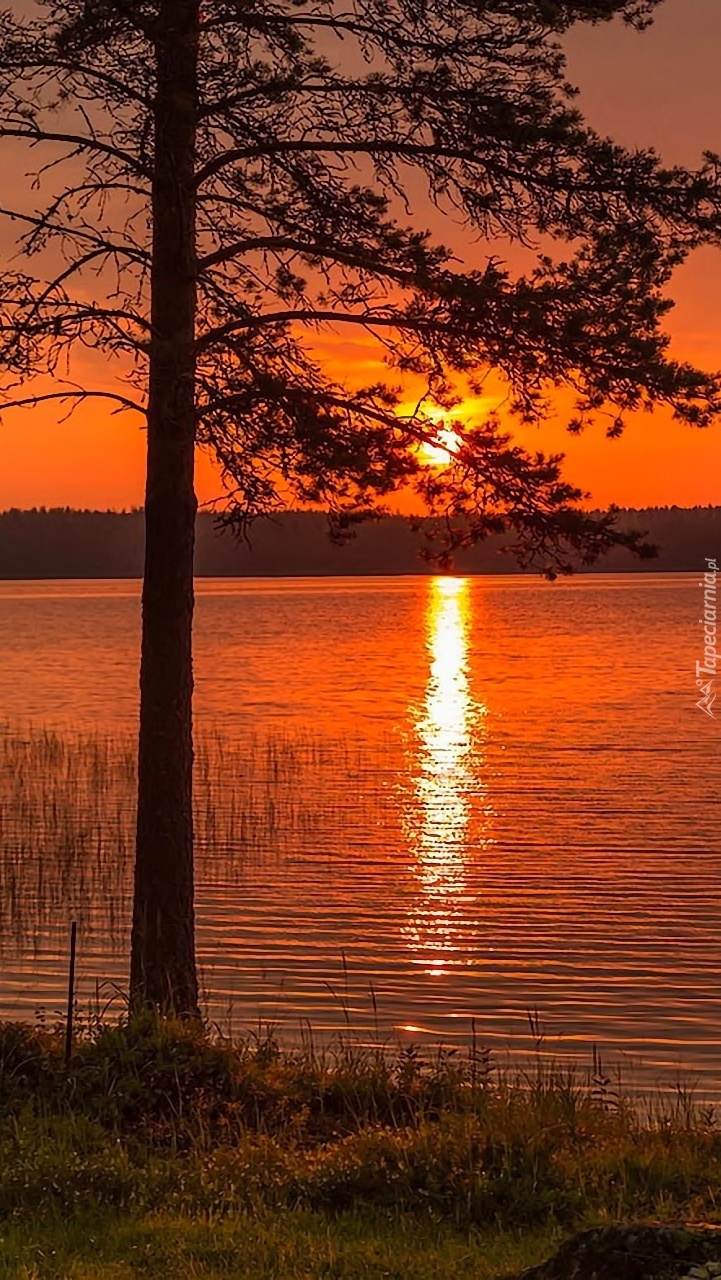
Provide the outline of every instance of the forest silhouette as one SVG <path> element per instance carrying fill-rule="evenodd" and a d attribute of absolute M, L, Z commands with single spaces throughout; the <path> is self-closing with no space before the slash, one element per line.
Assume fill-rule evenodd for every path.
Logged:
<path fill-rule="evenodd" d="M 324 576 L 416 574 L 432 572 L 434 567 L 421 557 L 421 544 L 405 518 L 391 515 L 361 526 L 355 538 L 339 547 L 330 540 L 326 518 L 320 513 L 290 512 L 254 524 L 247 541 L 219 529 L 213 514 L 204 511 L 198 516 L 195 567 L 198 577 Z M 123 512 L 41 508 L 0 512 L 0 579 L 138 578 L 142 577 L 144 537 L 142 509 Z M 674 506 L 623 510 L 619 516 L 619 527 L 644 530 L 658 549 L 658 555 L 641 563 L 624 548 L 615 548 L 584 572 L 696 571 L 721 545 L 721 506 L 684 508 Z M 475 547 L 457 551 L 453 567 L 463 574 L 504 574 L 520 572 L 513 556 L 501 553 L 504 536 L 492 536 Z"/>

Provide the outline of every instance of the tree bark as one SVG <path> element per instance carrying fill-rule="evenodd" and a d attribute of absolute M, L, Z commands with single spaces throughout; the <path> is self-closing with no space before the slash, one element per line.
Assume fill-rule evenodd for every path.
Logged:
<path fill-rule="evenodd" d="M 146 544 L 143 594 L 137 833 L 130 986 L 131 1006 L 187 1016 L 198 1015 L 198 990 L 195 957 L 194 922 L 192 786 L 192 689 L 193 559 L 197 503 L 194 490 L 196 265 L 196 211 L 195 182 L 198 74 L 199 0 L 161 0 L 157 21 L 156 49 L 155 154 L 153 185 L 152 337 L 150 358 L 145 516 Z"/>

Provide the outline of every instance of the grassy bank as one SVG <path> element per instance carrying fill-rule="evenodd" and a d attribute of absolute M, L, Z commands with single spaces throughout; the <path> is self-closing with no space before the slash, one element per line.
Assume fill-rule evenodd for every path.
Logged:
<path fill-rule="evenodd" d="M 341 1045 L 336 1051 L 281 1053 L 271 1040 L 236 1046 L 190 1028 L 146 1022 L 129 1028 L 100 1028 L 76 1046 L 69 1068 L 64 1065 L 60 1037 L 20 1025 L 0 1027 L 0 1276 L 124 1276 L 391 1277 L 493 1277 L 512 1274 L 542 1255 L 556 1238 L 581 1224 L 633 1218 L 720 1221 L 721 1131 L 714 1112 L 697 1110 L 683 1094 L 642 1104 L 619 1097 L 598 1077 L 594 1083 L 542 1064 L 519 1076 L 498 1072 L 484 1053 L 442 1054 L 423 1061 L 412 1050 L 396 1056 Z"/>
<path fill-rule="evenodd" d="M 297 1211 L 285 1213 L 243 1214 L 216 1222 L 154 1214 L 150 1217 L 112 1212 L 80 1215 L 69 1223 L 54 1220 L 15 1224 L 4 1230 L 0 1246 L 0 1278 L 68 1280 L 128 1280 L 136 1276 L 161 1277 L 165 1280 L 216 1280 L 216 1276 L 260 1280 L 376 1280 L 493 1280 L 528 1261 L 535 1262 L 547 1245 L 538 1235 L 530 1240 L 494 1232 L 464 1234 L 444 1224 L 420 1223 L 403 1216 L 367 1212 L 337 1215 Z"/>

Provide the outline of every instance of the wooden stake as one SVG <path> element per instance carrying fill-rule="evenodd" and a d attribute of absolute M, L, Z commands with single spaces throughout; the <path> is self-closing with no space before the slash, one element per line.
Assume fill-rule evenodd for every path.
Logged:
<path fill-rule="evenodd" d="M 69 1064 L 72 1048 L 75 978 L 77 933 L 77 922 L 73 921 L 71 928 L 68 992 L 65 1049 L 65 1062 Z"/>

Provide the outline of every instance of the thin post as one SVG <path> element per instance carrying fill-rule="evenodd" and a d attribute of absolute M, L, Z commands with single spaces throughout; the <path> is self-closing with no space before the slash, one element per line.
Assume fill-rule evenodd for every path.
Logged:
<path fill-rule="evenodd" d="M 72 1048 L 74 1002 L 77 933 L 77 922 L 73 921 L 71 929 L 67 1010 L 65 1048 L 65 1057 L 66 1065 L 70 1060 Z"/>

